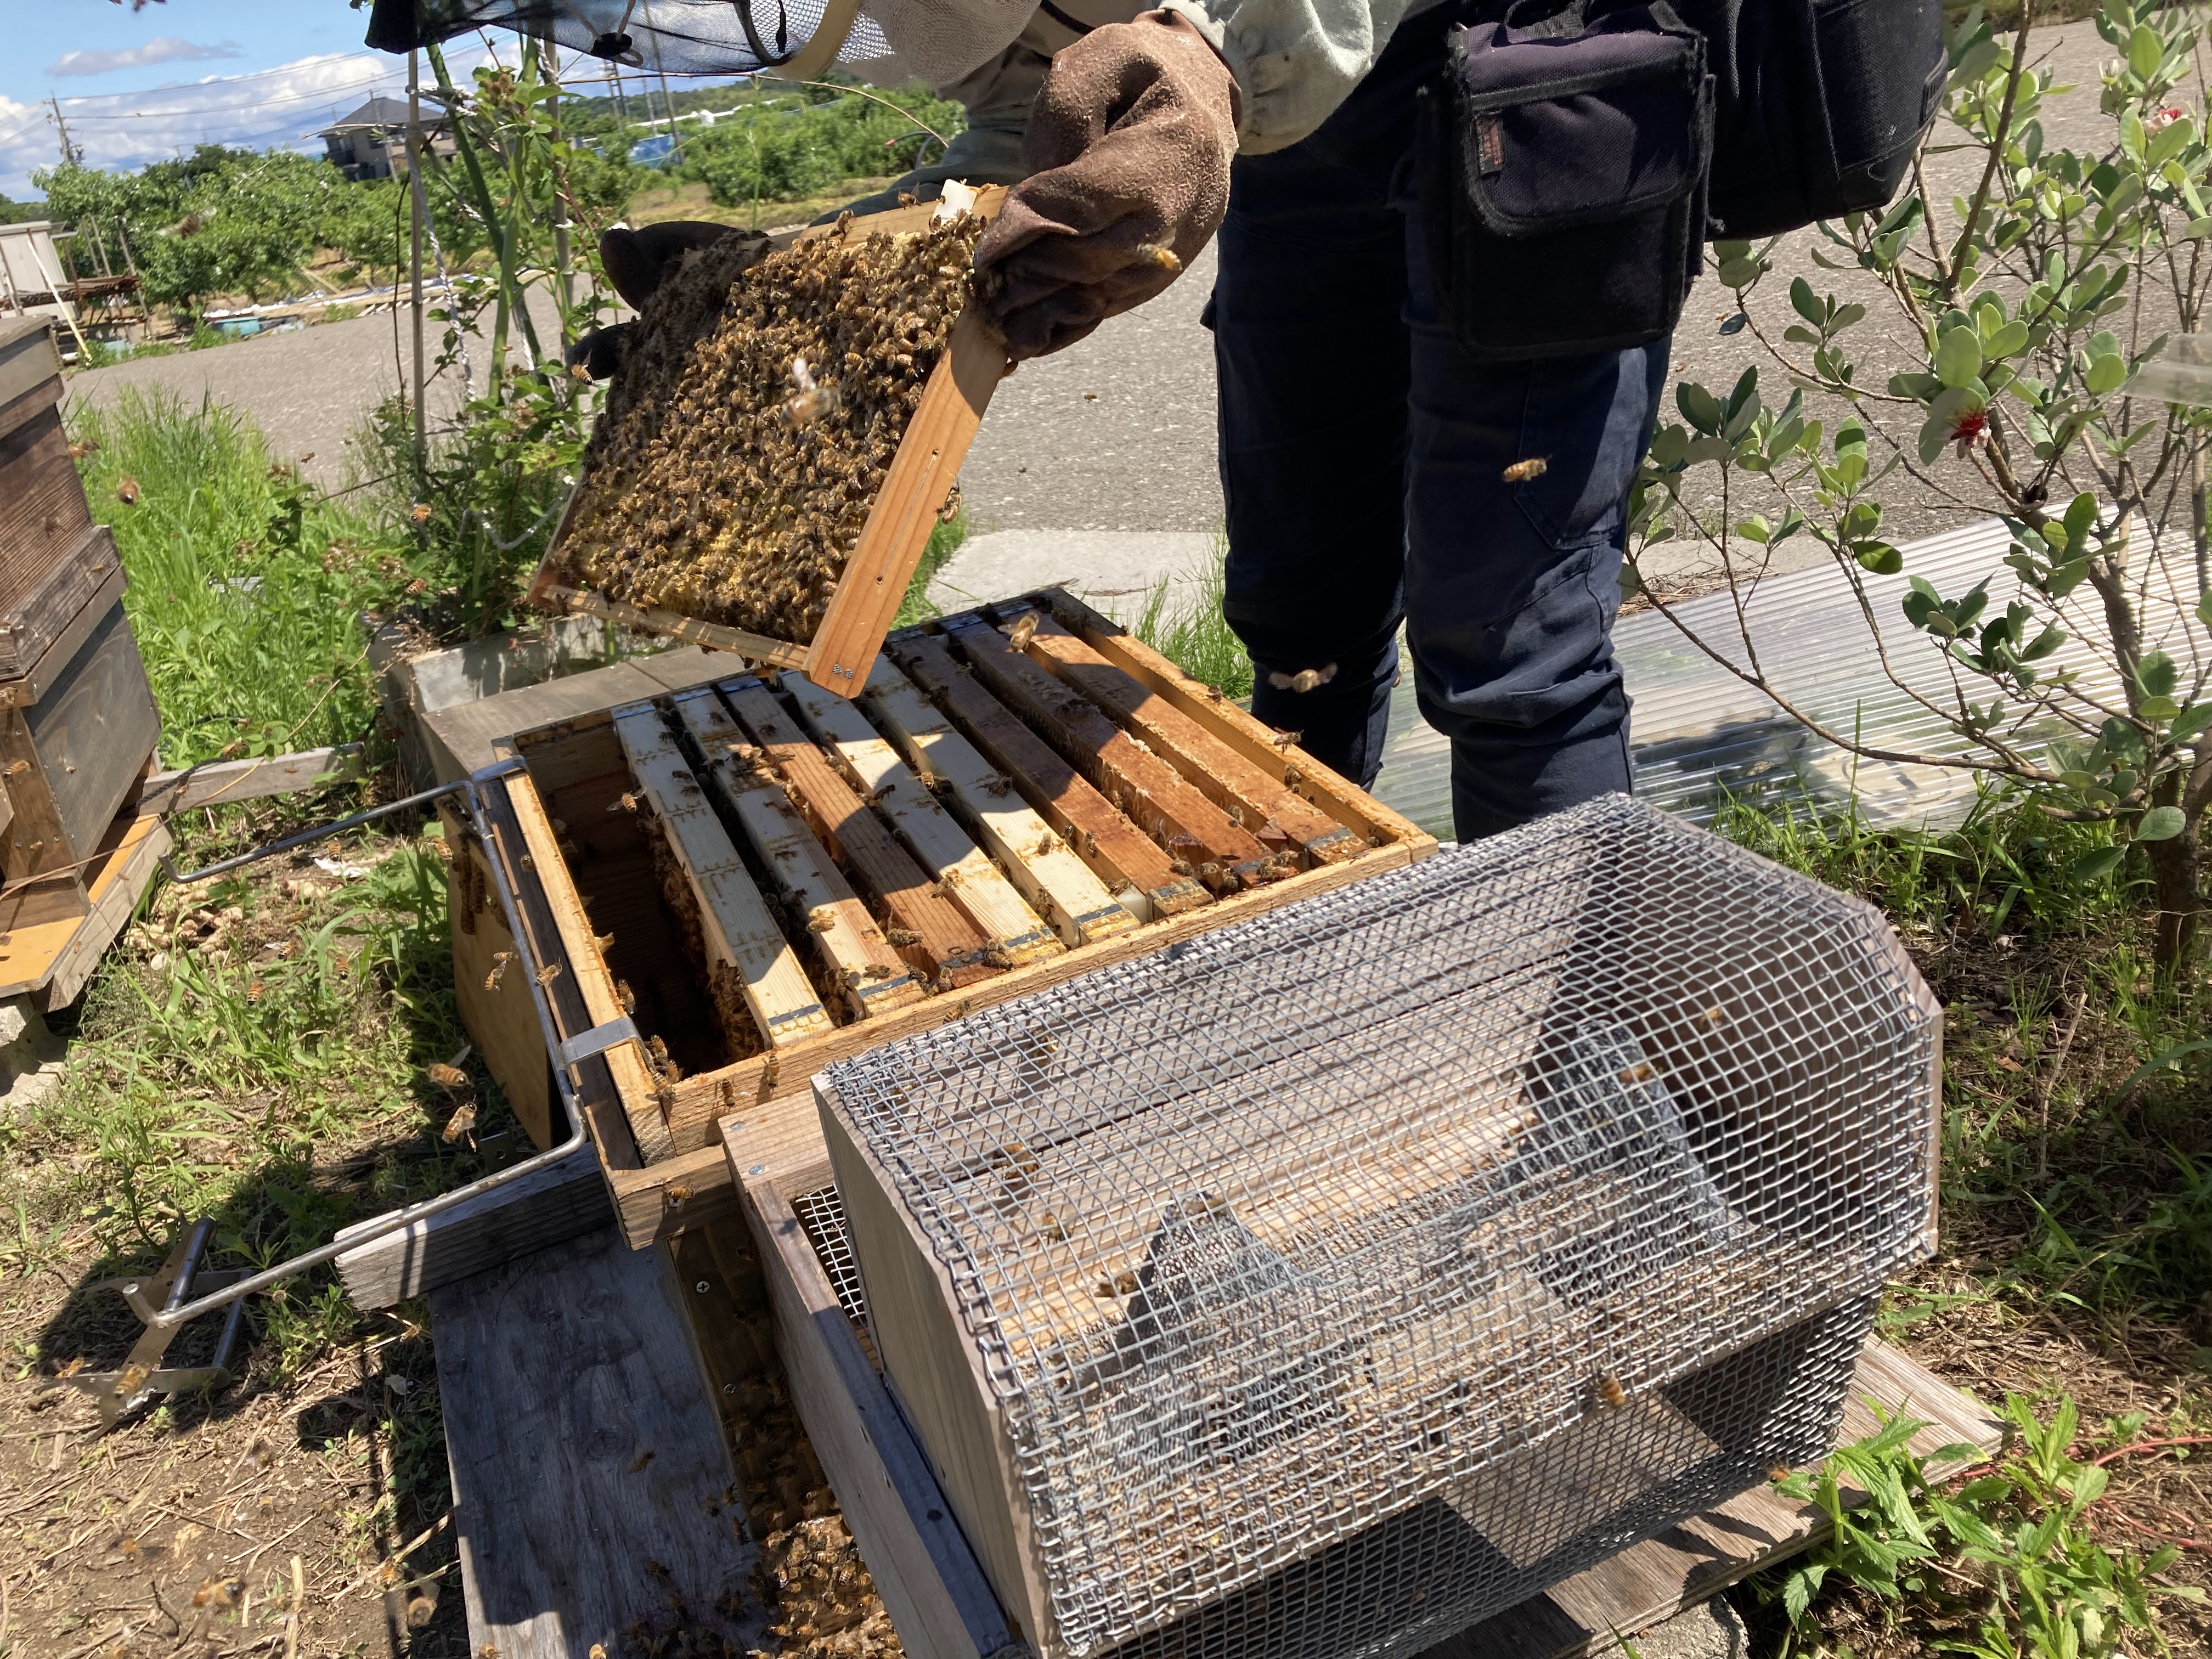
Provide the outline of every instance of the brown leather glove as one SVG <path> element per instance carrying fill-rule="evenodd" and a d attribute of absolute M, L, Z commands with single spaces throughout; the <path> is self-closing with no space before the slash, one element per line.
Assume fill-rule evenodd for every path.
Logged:
<path fill-rule="evenodd" d="M 1003 209 L 975 247 L 980 302 L 1017 359 L 1060 349 L 1163 290 L 1212 238 L 1225 211 L 1239 112 L 1237 90 L 1230 70 L 1194 26 L 1177 14 L 1157 11 L 1093 30 L 1055 57 L 1034 103 L 1024 138 L 1023 160 L 1032 175 L 1010 191 Z"/>
<path fill-rule="evenodd" d="M 620 226 L 604 234 L 599 243 L 600 261 L 617 292 L 632 309 L 639 311 L 685 253 L 710 246 L 730 235 L 750 236 L 758 241 L 764 254 L 768 245 L 766 236 L 710 222 L 672 221 L 652 224 L 635 230 Z M 617 369 L 630 325 L 624 322 L 587 333 L 571 343 L 564 358 L 569 368 L 583 368 L 592 379 L 607 379 Z"/>

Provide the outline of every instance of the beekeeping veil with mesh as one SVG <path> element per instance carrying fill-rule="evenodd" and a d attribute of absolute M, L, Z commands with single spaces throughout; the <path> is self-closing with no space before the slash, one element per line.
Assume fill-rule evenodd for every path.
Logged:
<path fill-rule="evenodd" d="M 878 1352 L 1002 1598 L 1048 1655 L 1140 1659 L 1325 1659 L 1416 1650 L 1830 1446 L 1875 1297 L 1893 1273 L 1932 1249 L 1938 1009 L 1879 915 L 1866 906 L 1618 796 L 1120 964 L 830 1067 L 816 1085 Z"/>
<path fill-rule="evenodd" d="M 684 75 L 737 75 L 768 70 L 795 79 L 810 79 L 835 64 L 880 85 L 947 86 L 992 58 L 1015 40 L 1036 9 L 1036 0 L 375 0 L 366 43 L 375 49 L 402 52 L 483 27 L 526 33 L 626 68 Z"/>

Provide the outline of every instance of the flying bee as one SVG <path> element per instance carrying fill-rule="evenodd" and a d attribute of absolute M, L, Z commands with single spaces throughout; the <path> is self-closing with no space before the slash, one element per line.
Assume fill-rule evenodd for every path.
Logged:
<path fill-rule="evenodd" d="M 623 792 L 606 810 L 610 814 L 619 810 L 634 813 L 639 810 L 638 798 L 634 793 Z"/>
<path fill-rule="evenodd" d="M 1183 268 L 1183 261 L 1172 249 L 1156 244 L 1140 244 L 1133 251 L 1133 263 L 1164 271 L 1171 276 L 1180 273 Z"/>
<path fill-rule="evenodd" d="M 515 959 L 515 952 L 500 951 L 495 954 L 493 966 L 483 981 L 483 988 L 488 992 L 496 990 L 506 969 Z"/>
<path fill-rule="evenodd" d="M 1648 1063 L 1639 1063 L 1620 1073 L 1620 1079 L 1624 1085 L 1633 1086 L 1650 1081 L 1656 1075 L 1656 1069 Z"/>
<path fill-rule="evenodd" d="M 1599 1378 L 1595 1387 L 1595 1396 L 1601 1404 L 1610 1409 L 1620 1409 L 1625 1407 L 1626 1401 L 1626 1390 L 1619 1380 L 1612 1376 L 1603 1376 Z"/>
<path fill-rule="evenodd" d="M 1503 481 L 1509 483 L 1516 483 L 1536 479 L 1544 476 L 1549 468 L 1547 459 L 1544 458 L 1532 458 L 1515 462 L 1504 469 Z"/>

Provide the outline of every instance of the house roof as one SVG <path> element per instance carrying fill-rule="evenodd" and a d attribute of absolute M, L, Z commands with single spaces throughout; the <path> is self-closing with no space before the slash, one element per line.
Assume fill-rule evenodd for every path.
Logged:
<path fill-rule="evenodd" d="M 316 136 L 332 136 L 368 130 L 404 132 L 409 125 L 409 108 L 405 100 L 378 95 L 368 100 L 343 118 L 319 131 Z M 444 110 L 426 101 L 422 112 L 422 124 L 426 131 L 445 125 L 448 117 Z"/>

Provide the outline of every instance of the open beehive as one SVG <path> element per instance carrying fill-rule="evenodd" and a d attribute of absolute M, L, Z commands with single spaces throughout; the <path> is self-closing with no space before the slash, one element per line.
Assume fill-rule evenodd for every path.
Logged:
<path fill-rule="evenodd" d="M 967 302 L 973 241 L 1004 195 L 994 186 L 962 213 L 933 203 L 812 228 L 761 258 L 734 237 L 689 256 L 647 303 L 585 457 L 583 471 L 530 592 L 530 601 L 739 653 L 768 667 L 795 670 L 842 697 L 857 696 L 868 676 L 1007 359 Z"/>
<path fill-rule="evenodd" d="M 1896 1268 L 1932 1249 L 1940 1012 L 1876 913 L 1617 796 L 838 1062 L 814 1080 L 877 1355 L 1000 1599 L 1043 1655 L 1297 1659 L 1418 1650 L 1826 1448 L 1877 1294 Z"/>
<path fill-rule="evenodd" d="M 1056 591 L 904 629 L 890 639 L 861 697 L 848 701 L 797 676 L 750 673 L 517 734 L 523 769 L 489 792 L 495 832 L 544 921 L 532 948 L 556 968 L 555 1000 L 574 999 L 563 1038 L 628 1015 L 641 1035 L 606 1054 L 607 1093 L 592 1121 L 627 1231 L 637 1243 L 705 1215 L 729 1184 L 716 1121 L 795 1089 L 828 1062 L 1086 971 L 1425 857 L 1436 842 L 1079 603 Z M 496 913 L 465 891 L 456 899 L 456 946 L 465 1013 L 489 1053 L 503 1024 L 483 1005 L 527 998 L 503 981 Z M 544 1076 L 533 1030 L 520 1021 L 501 1081 Z"/>

